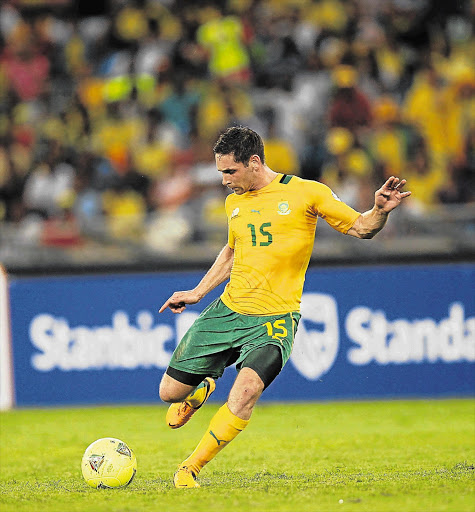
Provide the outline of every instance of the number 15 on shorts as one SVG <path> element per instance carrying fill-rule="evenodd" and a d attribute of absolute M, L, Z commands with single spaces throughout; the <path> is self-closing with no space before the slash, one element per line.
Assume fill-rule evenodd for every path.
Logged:
<path fill-rule="evenodd" d="M 288 330 L 285 326 L 285 318 L 280 319 L 276 320 L 272 323 L 267 321 L 264 325 L 267 329 L 267 334 L 274 339 L 281 341 L 281 338 L 285 338 L 288 334 Z"/>

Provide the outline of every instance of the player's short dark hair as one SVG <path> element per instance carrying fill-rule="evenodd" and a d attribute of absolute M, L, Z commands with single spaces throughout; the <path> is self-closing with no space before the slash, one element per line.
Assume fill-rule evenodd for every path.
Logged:
<path fill-rule="evenodd" d="M 252 155 L 258 155 L 263 163 L 265 163 L 264 145 L 262 139 L 259 134 L 247 127 L 239 126 L 232 126 L 222 133 L 218 139 L 213 149 L 214 154 L 219 154 L 226 155 L 233 154 L 235 162 L 240 162 L 247 166 Z"/>

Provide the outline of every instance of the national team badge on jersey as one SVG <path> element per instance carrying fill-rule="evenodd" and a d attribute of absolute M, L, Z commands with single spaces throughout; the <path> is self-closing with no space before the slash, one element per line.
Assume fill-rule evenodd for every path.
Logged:
<path fill-rule="evenodd" d="M 231 214 L 231 219 L 232 219 L 238 216 L 239 212 L 239 207 L 238 207 L 234 209 Z"/>
<path fill-rule="evenodd" d="M 281 215 L 286 215 L 290 214 L 291 210 L 287 201 L 283 201 L 278 204 L 278 214 Z"/>

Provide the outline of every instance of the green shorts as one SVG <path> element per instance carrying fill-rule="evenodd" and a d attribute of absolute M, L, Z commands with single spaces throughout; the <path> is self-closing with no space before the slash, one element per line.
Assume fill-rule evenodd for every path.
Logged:
<path fill-rule="evenodd" d="M 238 370 L 243 362 L 254 350 L 271 345 L 278 347 L 281 353 L 281 370 L 290 356 L 295 335 L 301 315 L 297 312 L 268 316 L 254 316 L 240 314 L 231 310 L 219 298 L 214 301 L 203 311 L 183 337 L 173 354 L 169 364 L 170 368 L 189 374 L 209 376 L 215 378 L 221 377 L 226 367 L 235 363 Z"/>

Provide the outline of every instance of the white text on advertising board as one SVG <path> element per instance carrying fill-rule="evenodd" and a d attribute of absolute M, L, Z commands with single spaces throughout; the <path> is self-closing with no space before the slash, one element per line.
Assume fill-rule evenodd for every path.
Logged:
<path fill-rule="evenodd" d="M 109 369 L 166 368 L 176 343 L 176 336 L 181 337 L 197 316 L 197 313 L 184 313 L 177 318 L 176 329 L 166 323 L 153 326 L 153 315 L 148 311 L 142 311 L 137 314 L 136 327 L 130 324 L 128 314 L 118 310 L 112 317 L 112 325 L 98 326 L 83 326 L 71 327 L 66 319 L 47 314 L 41 314 L 35 317 L 30 325 L 30 338 L 33 344 L 40 352 L 32 356 L 32 365 L 36 370 L 46 372 L 57 368 L 64 371 L 77 370 L 96 370 Z"/>
<path fill-rule="evenodd" d="M 456 302 L 449 305 L 448 317 L 443 319 L 438 322 L 431 318 L 410 321 L 405 319 L 398 319 L 390 322 L 383 311 L 373 311 L 366 307 L 356 307 L 347 315 L 345 325 L 348 337 L 357 347 L 349 349 L 347 357 L 350 363 L 357 365 L 365 365 L 373 362 L 381 364 L 426 363 L 444 362 L 448 363 L 459 362 L 475 362 L 475 317 L 465 318 L 464 306 L 460 303 Z"/>
<path fill-rule="evenodd" d="M 41 373 L 57 369 L 64 371 L 166 368 L 177 343 L 198 315 L 198 312 L 185 312 L 175 317 L 175 324 L 154 324 L 154 317 L 150 311 L 143 310 L 137 314 L 133 326 L 127 313 L 123 311 L 113 313 L 110 325 L 94 326 L 81 325 L 72 327 L 67 319 L 47 313 L 40 313 L 32 319 L 29 330 L 30 340 L 36 351 L 31 358 L 32 367 Z M 346 353 L 346 359 L 350 364 L 359 366 L 371 364 L 398 364 L 475 362 L 475 317 L 466 317 L 463 304 L 455 302 L 447 306 L 447 317 L 438 320 L 431 318 L 389 320 L 384 311 L 371 309 L 365 306 L 356 306 L 347 313 L 343 324 L 348 339 L 351 344 Z M 290 362 L 302 376 L 310 380 L 316 380 L 330 371 L 337 359 L 341 344 L 337 300 L 329 294 L 305 293 L 302 299 L 302 316 Z"/>

